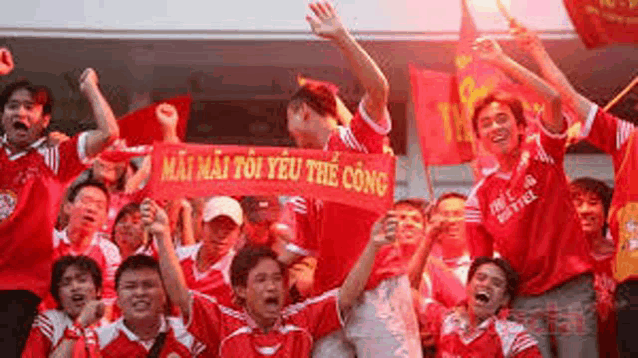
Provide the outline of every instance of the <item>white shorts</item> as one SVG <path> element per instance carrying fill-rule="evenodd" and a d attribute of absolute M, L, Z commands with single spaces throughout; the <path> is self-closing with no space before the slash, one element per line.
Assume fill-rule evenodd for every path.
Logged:
<path fill-rule="evenodd" d="M 412 302 L 409 281 L 406 275 L 402 275 L 384 280 L 375 288 L 364 292 L 358 301 L 353 307 L 346 318 L 344 328 L 318 340 L 313 347 L 312 356 L 316 358 L 353 357 L 401 357 L 418 358 L 422 357 L 422 350 L 420 342 L 417 321 Z"/>

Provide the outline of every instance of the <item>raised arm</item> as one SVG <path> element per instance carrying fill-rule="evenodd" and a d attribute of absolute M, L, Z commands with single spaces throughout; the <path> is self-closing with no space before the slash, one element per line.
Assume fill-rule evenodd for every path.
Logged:
<path fill-rule="evenodd" d="M 190 316 L 190 304 L 189 293 L 181 266 L 177 257 L 171 240 L 168 214 L 153 201 L 147 198 L 142 202 L 141 207 L 142 220 L 151 236 L 157 240 L 157 244 L 161 274 L 168 294 L 171 301 L 179 307 L 186 322 Z"/>
<path fill-rule="evenodd" d="M 575 110 L 578 115 L 578 121 L 585 122 L 593 103 L 575 90 L 564 74 L 553 61 L 542 44 L 537 34 L 531 31 L 514 21 L 510 32 L 514 37 L 519 48 L 527 52 L 539 66 L 544 79 L 558 91 L 564 104 L 568 105 Z"/>
<path fill-rule="evenodd" d="M 509 76 L 518 81 L 523 85 L 533 90 L 542 97 L 546 104 L 549 105 L 549 110 L 546 110 L 542 120 L 544 126 L 549 132 L 557 134 L 565 132 L 567 124 L 562 114 L 560 96 L 558 92 L 532 72 L 519 64 L 513 60 L 503 52 L 501 48 L 493 39 L 485 38 L 476 40 L 474 48 L 478 55 L 484 60 L 499 68 Z"/>
<path fill-rule="evenodd" d="M 115 117 L 110 106 L 103 95 L 98 86 L 98 77 L 95 71 L 91 68 L 87 68 L 82 74 L 80 80 L 80 90 L 87 98 L 91 106 L 97 125 L 97 129 L 89 131 L 85 148 L 87 157 L 92 158 L 115 141 L 119 136 L 119 128 Z"/>
<path fill-rule="evenodd" d="M 310 24 L 313 32 L 320 37 L 328 39 L 339 48 L 348 61 L 356 76 L 365 89 L 366 93 L 363 99 L 363 104 L 366 111 L 374 121 L 380 121 L 384 119 L 389 93 L 389 87 L 388 82 L 381 70 L 374 61 L 358 43 L 344 26 L 333 7 L 329 2 L 316 2 L 309 5 L 315 16 L 307 16 L 306 19 Z"/>
<path fill-rule="evenodd" d="M 339 308 L 342 313 L 347 312 L 364 290 L 366 284 L 371 273 L 377 251 L 383 246 L 390 243 L 396 244 L 395 237 L 397 222 L 396 218 L 385 216 L 374 224 L 371 231 L 370 239 L 359 258 L 355 263 L 341 287 L 339 293 Z"/>
<path fill-rule="evenodd" d="M 423 239 L 419 243 L 415 252 L 408 263 L 408 277 L 412 288 L 418 289 L 422 279 L 424 269 L 434 243 L 438 240 L 446 224 L 441 220 L 440 216 L 435 214 L 430 220 L 425 230 Z"/>

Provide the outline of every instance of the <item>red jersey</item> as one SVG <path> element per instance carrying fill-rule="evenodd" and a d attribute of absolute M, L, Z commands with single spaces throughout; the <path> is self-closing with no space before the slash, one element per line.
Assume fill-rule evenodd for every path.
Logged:
<path fill-rule="evenodd" d="M 152 347 L 155 340 L 145 341 L 141 340 L 136 334 L 129 330 L 124 323 L 122 317 L 119 320 L 109 325 L 96 329 L 98 339 L 101 358 L 118 357 L 146 357 Z M 181 319 L 170 317 L 163 321 L 159 331 L 167 333 L 166 338 L 158 357 L 165 358 L 196 357 L 206 349 L 204 345 L 187 332 Z"/>
<path fill-rule="evenodd" d="M 576 210 L 570 197 L 570 192 L 563 166 L 566 135 L 558 136 L 549 133 L 541 126 L 541 130 L 525 139 L 521 145 L 519 162 L 513 173 L 504 173 L 497 170 L 484 178 L 474 187 L 466 203 L 466 221 L 468 244 L 472 256 L 492 256 L 496 247 L 502 258 L 506 259 L 520 276 L 520 295 L 538 295 L 592 269 L 589 245 L 583 234 Z"/>
<path fill-rule="evenodd" d="M 4 136 L 0 142 L 0 253 L 0 290 L 28 290 L 41 297 L 47 292 L 49 286 L 53 252 L 51 238 L 65 186 L 86 168 L 87 159 L 85 152 L 87 134 L 83 133 L 54 147 L 46 145 L 46 138 L 42 138 L 31 145 L 27 151 L 11 154 L 6 147 Z"/>
<path fill-rule="evenodd" d="M 48 357 L 52 352 L 64 335 L 65 330 L 73 325 L 71 318 L 65 312 L 53 309 L 40 314 L 36 317 L 33 324 L 24 350 L 22 354 L 22 358 L 35 358 Z"/>
<path fill-rule="evenodd" d="M 317 260 L 317 270 L 315 271 L 314 288 L 315 293 L 320 293 L 340 286 L 368 242 L 372 225 L 379 218 L 379 214 L 359 208 L 335 203 L 296 197 L 291 200 L 291 206 L 295 212 L 295 221 L 296 233 L 294 241 L 287 246 L 293 252 L 303 255 L 316 254 Z M 383 126 L 373 121 L 365 112 L 362 102 L 348 127 L 340 127 L 332 133 L 324 150 L 360 153 L 383 153 L 384 137 L 390 130 L 391 124 L 387 111 Z M 405 273 L 405 264 L 400 253 L 395 245 L 389 245 L 379 250 L 366 289 L 373 289 L 382 280 Z"/>
<path fill-rule="evenodd" d="M 191 293 L 191 308 L 190 321 L 187 326 L 189 331 L 206 345 L 211 353 L 217 352 L 217 357 L 240 357 L 244 358 L 259 357 L 309 357 L 312 348 L 313 342 L 331 332 L 341 328 L 342 324 L 337 301 L 337 290 L 332 290 L 318 297 L 311 298 L 300 303 L 285 307 L 278 322 L 267 332 L 262 331 L 244 309 L 240 311 L 219 304 L 214 298 L 195 292 Z"/>
<path fill-rule="evenodd" d="M 638 131 L 633 124 L 619 119 L 601 110 L 595 104 L 591 110 L 584 127 L 582 135 L 591 143 L 612 156 L 615 175 L 614 191 L 608 218 L 611 234 L 616 243 L 616 254 L 613 270 L 616 281 L 621 282 L 629 279 L 634 280 L 638 278 L 638 184 L 634 181 L 638 173 Z"/>
<path fill-rule="evenodd" d="M 431 331 L 426 333 L 436 340 L 437 357 L 447 358 L 452 357 L 470 357 L 521 358 L 542 357 L 541 353 L 534 338 L 528 333 L 523 325 L 494 316 L 482 322 L 472 333 L 468 334 L 469 323 L 464 316 L 457 310 L 443 310 L 440 305 L 435 302 L 427 302 L 417 310 L 420 317 L 419 322 L 423 319 L 428 322 L 427 326 Z"/>
<path fill-rule="evenodd" d="M 110 304 L 114 302 L 116 297 L 115 284 L 115 272 L 122 261 L 118 247 L 109 240 L 105 238 L 99 233 L 95 234 L 93 240 L 84 252 L 76 252 L 73 247 L 65 229 L 59 232 L 54 238 L 54 243 L 55 259 L 67 255 L 76 256 L 83 255 L 95 260 L 102 271 L 103 277 L 103 296 L 105 303 Z"/>
<path fill-rule="evenodd" d="M 205 272 L 200 272 L 197 268 L 197 255 L 202 246 L 202 242 L 197 244 L 178 248 L 176 253 L 183 271 L 187 286 L 192 290 L 214 297 L 221 304 L 225 306 L 233 306 L 233 299 L 234 295 L 230 279 L 230 265 L 235 255 L 235 251 L 231 250 L 224 256 L 214 264 Z"/>

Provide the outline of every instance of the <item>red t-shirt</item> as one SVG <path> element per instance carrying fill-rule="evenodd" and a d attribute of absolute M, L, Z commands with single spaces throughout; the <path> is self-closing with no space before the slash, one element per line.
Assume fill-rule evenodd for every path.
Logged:
<path fill-rule="evenodd" d="M 24 350 L 22 354 L 22 358 L 37 358 L 48 357 L 52 352 L 64 335 L 65 330 L 73 325 L 73 322 L 67 314 L 58 310 L 49 310 L 38 315 L 35 319 L 33 324 Z"/>
<path fill-rule="evenodd" d="M 96 329 L 100 351 L 102 358 L 117 357 L 146 357 L 155 341 L 143 341 L 125 326 L 122 318 L 117 321 L 109 325 Z M 170 317 L 163 321 L 160 332 L 167 332 L 166 339 L 158 357 L 165 358 L 196 357 L 205 351 L 206 347 L 187 332 L 181 319 Z"/>
<path fill-rule="evenodd" d="M 539 132 L 526 138 L 521 146 L 521 156 L 515 170 L 511 173 L 496 171 L 487 176 L 474 187 L 466 203 L 466 221 L 468 244 L 472 256 L 492 256 L 495 248 L 520 276 L 520 295 L 538 295 L 592 269 L 589 246 L 584 236 L 575 208 L 569 195 L 570 191 L 563 167 L 566 135 L 558 136 L 549 134 L 542 127 Z"/>
<path fill-rule="evenodd" d="M 41 297 L 48 291 L 53 256 L 52 235 L 65 186 L 86 168 L 86 132 L 53 147 L 47 146 L 45 137 L 37 141 L 27 151 L 13 154 L 8 153 L 3 139 L 0 143 L 0 251 L 0 290 L 28 290 Z"/>
<path fill-rule="evenodd" d="M 234 306 L 233 301 L 234 296 L 230 278 L 230 266 L 235 255 L 235 251 L 231 250 L 224 256 L 214 264 L 205 272 L 200 272 L 197 268 L 197 255 L 202 246 L 202 242 L 197 244 L 183 247 L 177 249 L 176 253 L 183 271 L 187 286 L 190 289 L 216 298 L 217 302 L 225 306 Z"/>
<path fill-rule="evenodd" d="M 444 310 L 437 302 L 424 302 L 417 312 L 420 321 L 426 321 L 425 327 L 430 330 L 427 334 L 432 336 L 436 341 L 437 357 L 470 357 L 521 358 L 542 357 L 541 353 L 534 338 L 526 331 L 525 327 L 517 323 L 494 316 L 482 322 L 471 335 L 466 334 L 470 323 L 456 310 Z"/>
<path fill-rule="evenodd" d="M 633 124 L 619 119 L 593 105 L 584 127 L 582 135 L 591 143 L 612 156 L 615 175 L 615 182 L 614 191 L 608 218 L 611 233 L 616 245 L 616 256 L 614 262 L 614 276 L 619 283 L 628 280 L 634 280 L 638 278 L 638 185 L 634 181 L 638 172 L 638 131 Z"/>
<path fill-rule="evenodd" d="M 190 321 L 187 326 L 189 332 L 206 345 L 211 353 L 217 352 L 217 357 L 240 357 L 244 358 L 259 357 L 309 357 L 314 341 L 342 327 L 342 323 L 337 302 L 337 290 L 333 290 L 319 296 L 284 308 L 279 321 L 267 332 L 262 331 L 244 310 L 237 310 L 219 304 L 214 298 L 192 291 L 191 296 L 191 310 Z"/>
<path fill-rule="evenodd" d="M 302 255 L 314 255 L 318 258 L 314 281 L 314 293 L 321 293 L 340 286 L 368 242 L 372 225 L 379 218 L 379 214 L 359 208 L 336 203 L 296 197 L 291 199 L 291 206 L 295 213 L 295 222 L 296 234 L 293 242 L 288 245 L 289 250 Z M 353 117 L 349 127 L 339 127 L 329 138 L 325 150 L 358 153 L 383 153 L 384 137 L 390 130 L 391 125 L 389 115 L 386 111 L 383 125 L 376 124 L 366 113 L 362 102 Z M 371 289 L 377 286 L 382 280 L 405 273 L 405 263 L 395 245 L 389 245 L 379 250 L 366 289 Z"/>

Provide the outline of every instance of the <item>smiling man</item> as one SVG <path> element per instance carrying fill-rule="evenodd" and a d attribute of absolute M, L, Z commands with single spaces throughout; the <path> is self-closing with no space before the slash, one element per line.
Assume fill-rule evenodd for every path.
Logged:
<path fill-rule="evenodd" d="M 582 231 L 576 211 L 570 197 L 569 187 L 563 167 L 567 125 L 563 115 L 559 93 L 534 74 L 509 58 L 493 40 L 483 39 L 476 43 L 477 55 L 536 92 L 545 101 L 545 108 L 539 122 L 539 130 L 531 136 L 526 136 L 526 121 L 521 101 L 509 93 L 492 93 L 477 102 L 472 118 L 473 129 L 484 148 L 498 161 L 498 167 L 475 186 L 466 203 L 466 224 L 470 253 L 474 256 L 492 256 L 496 247 L 501 256 L 509 262 L 520 277 L 520 294 L 513 302 L 513 307 L 525 322 L 537 341 L 544 356 L 551 356 L 551 339 L 556 339 L 559 356 L 597 357 L 597 321 L 595 311 L 595 294 L 593 286 L 593 268 L 588 244 Z M 571 324 L 577 320 L 583 324 Z"/>
<path fill-rule="evenodd" d="M 231 282 L 241 305 L 239 309 L 227 307 L 211 297 L 189 290 L 171 242 L 167 214 L 155 203 L 148 199 L 142 204 L 142 216 L 148 230 L 158 242 L 161 270 L 171 300 L 178 305 L 187 323 L 187 330 L 207 345 L 210 352 L 217 352 L 219 357 L 260 357 L 264 356 L 281 357 L 308 357 L 316 340 L 341 327 L 343 323 L 342 317 L 349 313 L 363 291 L 368 277 L 372 271 L 375 256 L 381 247 L 395 240 L 396 221 L 392 219 L 379 220 L 373 227 L 368 243 L 341 287 L 297 304 L 285 307 L 285 268 L 277 260 L 276 254 L 268 247 L 246 247 L 237 253 L 230 267 Z M 363 319 L 354 312 L 349 319 L 354 321 Z"/>
<path fill-rule="evenodd" d="M 523 358 L 542 357 L 536 342 L 523 326 L 515 322 L 502 319 L 499 314 L 501 309 L 506 308 L 510 301 L 515 296 L 517 288 L 517 275 L 506 261 L 496 258 L 479 257 L 475 260 L 470 267 L 467 279 L 468 283 L 466 287 L 467 301 L 451 310 L 446 310 L 435 303 L 424 303 L 419 314 L 420 321 L 428 322 L 422 327 L 429 327 L 429 332 L 421 332 L 434 337 L 438 357 L 498 357 Z"/>

